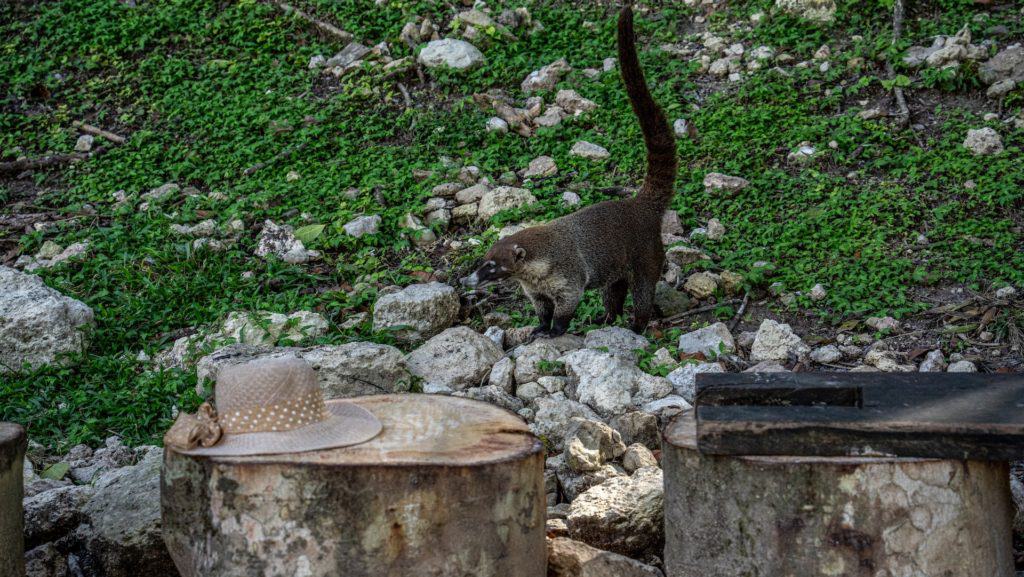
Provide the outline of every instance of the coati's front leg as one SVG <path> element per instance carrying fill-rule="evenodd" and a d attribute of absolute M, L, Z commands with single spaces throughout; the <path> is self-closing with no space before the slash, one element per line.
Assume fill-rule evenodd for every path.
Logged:
<path fill-rule="evenodd" d="M 531 336 L 535 337 L 548 335 L 551 331 L 552 323 L 555 307 L 554 303 L 551 298 L 545 295 L 528 291 L 524 291 L 533 304 L 536 313 L 539 319 L 539 325 L 533 331 Z"/>
<path fill-rule="evenodd" d="M 556 337 L 565 333 L 568 329 L 576 310 L 583 295 L 583 288 L 576 290 L 569 289 L 562 293 L 554 296 L 554 314 L 552 326 L 549 334 L 552 337 Z"/>
<path fill-rule="evenodd" d="M 628 290 L 628 284 L 626 280 L 620 280 L 610 284 L 604 288 L 603 297 L 603 304 L 605 311 L 604 324 L 613 324 L 618 317 L 622 315 L 625 302 Z"/>
<path fill-rule="evenodd" d="M 653 312 L 656 283 L 659 275 L 656 275 L 652 278 L 646 275 L 641 275 L 637 274 L 632 280 L 633 306 L 632 331 L 638 334 L 643 334 L 649 322 Z"/>

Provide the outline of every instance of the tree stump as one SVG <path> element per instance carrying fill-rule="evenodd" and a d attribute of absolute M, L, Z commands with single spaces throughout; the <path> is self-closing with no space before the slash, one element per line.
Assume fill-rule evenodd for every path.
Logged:
<path fill-rule="evenodd" d="M 517 416 L 491 405 L 462 398 L 411 394 L 348 398 L 374 413 L 384 426 L 382 434 L 362 445 L 305 453 L 244 457 L 194 457 L 166 449 L 162 483 L 163 536 L 176 566 L 184 577 L 250 577 L 261 574 L 312 577 L 542 577 L 546 573 L 544 465 L 543 447 Z"/>
<path fill-rule="evenodd" d="M 693 411 L 680 415 L 665 431 L 663 461 L 665 479 L 666 531 L 665 567 L 667 577 L 825 577 L 944 577 L 961 576 L 1014 577 L 1011 536 L 1012 509 L 1007 462 L 899 458 L 706 456 L 698 452 Z"/>
<path fill-rule="evenodd" d="M 24 429 L 20 425 L 0 421 L 0 576 L 20 577 L 25 573 L 23 530 L 24 515 L 22 506 L 23 498 L 23 475 L 24 457 L 27 444 L 27 440 Z"/>

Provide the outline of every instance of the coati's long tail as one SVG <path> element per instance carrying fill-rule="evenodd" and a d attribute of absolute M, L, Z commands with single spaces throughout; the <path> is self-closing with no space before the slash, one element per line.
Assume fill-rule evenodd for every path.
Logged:
<path fill-rule="evenodd" d="M 647 151 L 647 170 L 642 188 L 638 194 L 638 198 L 652 201 L 663 210 L 669 205 L 673 195 L 678 162 L 674 135 L 664 113 L 651 96 L 637 55 L 633 25 L 633 12 L 628 4 L 621 9 L 618 25 L 618 47 L 621 75 L 633 109 L 640 123 Z"/>

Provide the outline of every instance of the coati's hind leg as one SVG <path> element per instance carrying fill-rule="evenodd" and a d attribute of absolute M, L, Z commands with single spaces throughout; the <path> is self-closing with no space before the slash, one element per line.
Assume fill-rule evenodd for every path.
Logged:
<path fill-rule="evenodd" d="M 628 283 L 625 279 L 621 279 L 610 284 L 604 288 L 603 297 L 603 304 L 605 311 L 604 324 L 613 324 L 618 317 L 622 315 L 625 302 L 628 290 Z"/>
<path fill-rule="evenodd" d="M 638 334 L 643 334 L 649 322 L 653 312 L 655 291 L 658 275 L 656 274 L 652 276 L 648 275 L 636 274 L 632 280 L 631 286 L 631 290 L 633 294 L 633 313 L 631 329 Z"/>
<path fill-rule="evenodd" d="M 554 296 L 554 316 L 549 336 L 554 337 L 564 334 L 567 330 L 583 295 L 583 288 L 576 290 L 569 290 L 564 293 L 558 294 Z"/>

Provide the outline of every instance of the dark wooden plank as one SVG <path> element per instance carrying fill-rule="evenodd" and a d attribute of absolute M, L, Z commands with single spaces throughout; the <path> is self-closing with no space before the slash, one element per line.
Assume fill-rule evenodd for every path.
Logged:
<path fill-rule="evenodd" d="M 702 374 L 697 377 L 697 434 L 700 451 L 710 454 L 752 455 L 835 456 L 886 455 L 961 459 L 1014 460 L 1024 458 L 1024 375 L 837 373 L 779 373 L 771 374 Z"/>

